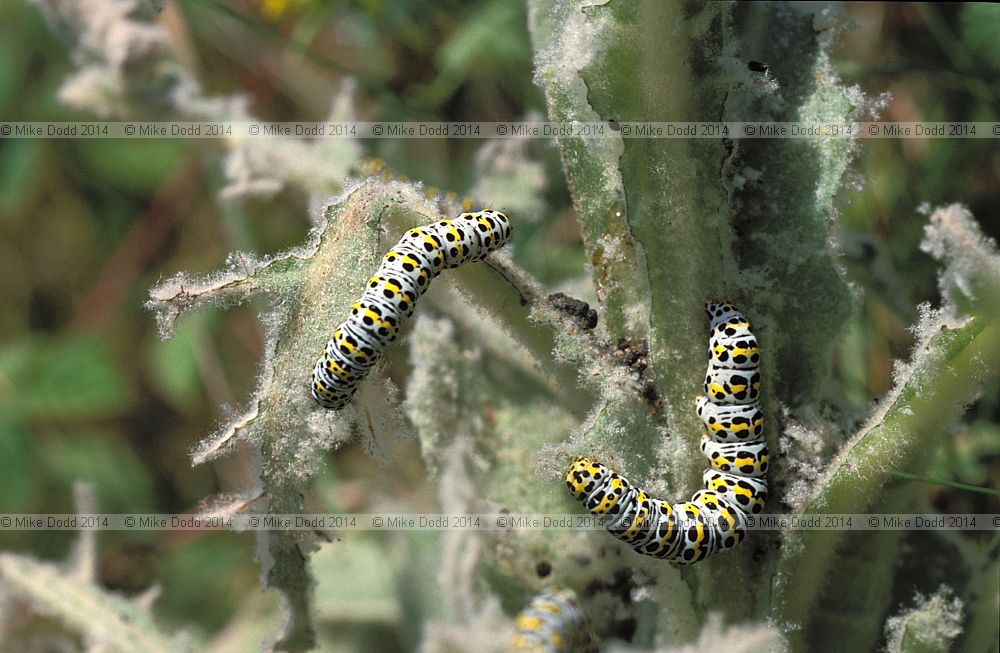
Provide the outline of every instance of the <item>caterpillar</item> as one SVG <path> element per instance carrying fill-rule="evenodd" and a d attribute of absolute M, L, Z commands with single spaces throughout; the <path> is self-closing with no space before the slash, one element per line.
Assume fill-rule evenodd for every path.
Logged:
<path fill-rule="evenodd" d="M 513 649 L 519 653 L 592 653 L 596 651 L 588 622 L 574 592 L 569 589 L 553 589 L 537 594 L 518 615 L 515 622 L 516 632 L 513 641 Z"/>
<path fill-rule="evenodd" d="M 732 549 L 746 537 L 746 516 L 762 511 L 767 495 L 765 476 L 768 466 L 768 452 L 763 436 L 763 413 L 760 406 L 759 348 L 747 320 L 731 303 L 713 303 L 706 306 L 710 321 L 709 362 L 704 384 L 704 395 L 697 398 L 696 411 L 706 427 L 701 442 L 701 451 L 711 465 L 703 472 L 703 489 L 694 494 L 690 501 L 674 504 L 651 497 L 606 465 L 582 456 L 573 459 L 565 479 L 569 492 L 593 513 L 614 517 L 606 527 L 611 534 L 632 546 L 636 552 L 682 564 L 692 564 L 718 552 Z"/>
<path fill-rule="evenodd" d="M 321 407 L 337 410 L 347 405 L 370 368 L 378 361 L 385 346 L 395 340 L 404 321 L 412 315 L 417 299 L 424 294 L 432 280 L 447 268 L 454 268 L 466 262 L 481 260 L 507 243 L 511 233 L 510 222 L 504 214 L 490 209 L 473 213 L 464 213 L 452 220 L 443 220 L 407 231 L 396 245 L 385 254 L 377 271 L 368 281 L 364 294 L 351 308 L 350 317 L 336 328 L 312 370 L 311 395 Z"/>

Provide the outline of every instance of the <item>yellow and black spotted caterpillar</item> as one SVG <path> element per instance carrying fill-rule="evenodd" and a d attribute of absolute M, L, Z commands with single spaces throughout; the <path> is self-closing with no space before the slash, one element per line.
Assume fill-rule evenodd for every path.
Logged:
<path fill-rule="evenodd" d="M 368 282 L 364 294 L 352 307 L 350 317 L 336 328 L 313 369 L 311 391 L 313 398 L 323 407 L 336 410 L 346 406 L 370 368 L 378 361 L 385 346 L 395 340 L 404 321 L 412 315 L 416 301 L 427 289 L 431 281 L 445 268 L 454 268 L 466 262 L 481 260 L 504 245 L 510 237 L 511 227 L 508 218 L 498 211 L 484 210 L 473 213 L 464 213 L 453 220 L 444 220 L 409 230 L 394 247 L 386 253 L 379 268 Z"/>
<path fill-rule="evenodd" d="M 574 592 L 568 589 L 554 589 L 537 594 L 517 617 L 515 623 L 516 631 L 513 642 L 513 648 L 518 653 L 594 653 L 595 649 L 588 622 Z"/>
<path fill-rule="evenodd" d="M 566 476 L 566 484 L 572 494 L 594 514 L 617 516 L 606 528 L 616 537 L 632 545 L 636 552 L 683 564 L 691 564 L 738 545 L 746 535 L 746 516 L 762 511 L 767 495 L 765 476 L 768 465 L 768 452 L 763 436 L 763 415 L 759 400 L 760 379 L 758 345 L 747 320 L 732 304 L 708 304 L 707 311 L 711 321 L 708 368 L 704 385 L 705 395 L 697 399 L 697 412 L 706 427 L 700 449 L 712 466 L 703 473 L 703 488 L 687 502 L 673 504 L 650 497 L 606 465 L 583 457 L 574 459 Z"/>

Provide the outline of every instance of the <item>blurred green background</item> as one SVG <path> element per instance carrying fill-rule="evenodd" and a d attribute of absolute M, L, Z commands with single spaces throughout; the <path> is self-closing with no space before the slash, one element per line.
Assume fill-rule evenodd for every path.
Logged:
<path fill-rule="evenodd" d="M 213 140 L 5 139 L 0 148 L 0 513 L 72 512 L 72 482 L 95 482 L 100 508 L 107 512 L 191 513 L 208 496 L 243 485 L 246 461 L 238 459 L 192 469 L 189 449 L 249 396 L 263 351 L 257 306 L 205 310 L 185 319 L 172 339 L 163 343 L 144 304 L 150 286 L 182 269 L 194 274 L 216 270 L 232 250 L 275 252 L 301 241 L 310 227 L 308 196 L 292 188 L 266 200 L 220 201 L 223 149 Z M 343 77 L 358 79 L 361 120 L 522 120 L 533 111 L 544 116 L 544 100 L 534 82 L 524 6 L 509 0 L 447 1 L 185 0 L 171 3 L 159 20 L 169 30 L 180 59 L 196 73 L 211 94 L 246 93 L 255 116 L 277 120 L 322 120 Z M 857 315 L 839 348 L 829 396 L 846 415 L 860 414 L 892 384 L 892 361 L 908 355 L 915 305 L 937 301 L 934 262 L 918 249 L 924 222 L 917 207 L 966 202 L 989 235 L 1000 236 L 1000 152 L 995 139 L 877 139 L 864 142 L 851 189 L 843 193 L 837 235 L 848 276 L 862 292 Z M 854 25 L 841 36 L 834 64 L 845 80 L 872 95 L 892 93 L 883 121 L 988 121 L 1000 119 L 1000 9 L 993 4 L 846 4 Z M 232 618 L 244 596 L 260 591 L 251 535 L 109 532 L 100 534 L 100 577 L 105 586 L 132 595 L 159 581 L 164 587 L 156 612 L 164 622 L 214 633 Z M 91 120 L 60 105 L 56 91 L 73 68 L 67 49 L 28 1 L 0 0 L 0 121 Z M 550 142 L 531 142 L 528 153 L 544 165 L 546 209 L 517 232 L 517 262 L 553 285 L 583 276 L 585 263 L 556 149 Z M 948 439 L 936 455 L 935 479 L 1000 488 L 1000 387 L 987 388 L 965 430 Z M 366 155 L 384 158 L 398 173 L 459 194 L 472 187 L 479 139 L 366 141 Z M 364 510 L 367 483 L 399 483 L 403 494 L 420 483 L 420 473 L 395 480 L 357 447 L 330 455 L 328 468 L 314 483 L 315 493 L 344 510 Z M 0 547 L 49 559 L 63 558 L 75 535 L 69 532 L 0 531 Z M 997 497 L 928 483 L 927 501 L 944 512 L 997 512 Z M 409 506 L 433 507 L 418 491 Z"/>

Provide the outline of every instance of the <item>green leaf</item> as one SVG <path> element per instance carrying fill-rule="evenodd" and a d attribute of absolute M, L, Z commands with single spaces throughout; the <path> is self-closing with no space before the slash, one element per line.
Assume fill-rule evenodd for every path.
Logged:
<path fill-rule="evenodd" d="M 366 538 L 353 537 L 356 533 L 342 541 L 325 546 L 311 557 L 310 567 L 317 584 L 315 614 L 320 621 L 333 622 L 379 622 L 385 624 L 397 624 L 401 618 L 394 565 L 387 562 L 387 552 L 378 543 Z"/>
<path fill-rule="evenodd" d="M 85 165 L 85 173 L 90 183 L 144 196 L 155 190 L 178 164 L 187 147 L 183 139 L 162 138 L 141 140 L 95 139 L 80 141 L 78 150 Z"/>
<path fill-rule="evenodd" d="M 14 138 L 6 140 L 4 146 L 0 151 L 0 215 L 17 213 L 23 210 L 32 195 L 42 170 L 43 155 L 47 141 L 43 139 Z"/>
<path fill-rule="evenodd" d="M 102 431 L 65 431 L 48 437 L 40 451 L 47 477 L 61 481 L 65 486 L 64 491 L 67 497 L 74 481 L 88 481 L 94 485 L 102 507 L 109 512 L 132 512 L 155 511 L 157 504 L 150 470 L 127 444 L 110 433 Z"/>
<path fill-rule="evenodd" d="M 986 64 L 995 71 L 1000 70 L 1000 41 L 997 37 L 1000 32 L 1000 6 L 989 3 L 972 3 L 963 4 L 960 21 L 962 32 L 962 39 L 966 47 L 984 60 Z"/>
<path fill-rule="evenodd" d="M 131 402 L 131 393 L 101 337 L 92 335 L 77 335 L 61 339 L 42 337 L 21 339 L 0 350 L 0 374 L 7 383 L 0 385 L 0 405 L 8 415 L 21 420 L 41 419 L 50 420 L 78 420 L 110 416 L 122 412 Z"/>
<path fill-rule="evenodd" d="M 880 490 L 895 467 L 912 468 L 926 461 L 926 452 L 934 449 L 941 437 L 965 411 L 965 406 L 974 399 L 982 381 L 995 377 L 1000 365 L 1000 322 L 983 316 L 958 327 L 942 328 L 916 349 L 921 359 L 907 374 L 892 396 L 876 414 L 878 419 L 853 438 L 832 463 L 809 503 L 800 513 L 805 516 L 833 513 L 865 513 L 881 496 Z M 817 597 L 816 591 L 830 572 L 829 562 L 845 532 L 795 530 L 788 534 L 782 548 L 781 571 L 775 583 L 775 605 L 784 619 L 793 623 L 804 623 Z M 926 334 L 934 329 L 929 323 L 921 327 Z"/>
<path fill-rule="evenodd" d="M 37 471 L 37 461 L 33 459 L 28 433 L 16 422 L 4 417 L 0 417 L 0 495 L 4 511 L 12 513 L 21 512 L 33 512 L 31 506 L 36 495 L 41 478 Z"/>
<path fill-rule="evenodd" d="M 253 561 L 253 540 L 249 534 L 226 533 L 209 533 L 189 541 L 186 545 L 169 551 L 163 556 L 158 576 L 164 579 L 169 579 L 157 604 L 158 610 L 178 623 L 198 623 L 215 630 L 224 626 L 233 616 L 239 597 L 259 590 L 258 571 Z M 200 570 L 196 574 L 190 570 Z"/>
<path fill-rule="evenodd" d="M 153 343 L 147 350 L 151 381 L 165 398 L 177 409 L 183 411 L 189 410 L 198 403 L 202 390 L 202 386 L 199 371 L 200 344 L 210 336 L 210 329 L 217 321 L 214 313 L 207 311 L 194 313 L 178 323 L 173 335 L 169 340 Z"/>

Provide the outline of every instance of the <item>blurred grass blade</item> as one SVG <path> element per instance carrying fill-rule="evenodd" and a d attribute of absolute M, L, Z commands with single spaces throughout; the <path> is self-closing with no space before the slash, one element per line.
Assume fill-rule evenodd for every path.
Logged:
<path fill-rule="evenodd" d="M 967 484 L 958 482 L 932 478 L 915 474 L 893 470 L 889 470 L 889 474 L 904 479 L 922 482 L 927 484 L 993 495 L 1000 496 L 1000 490 Z"/>

